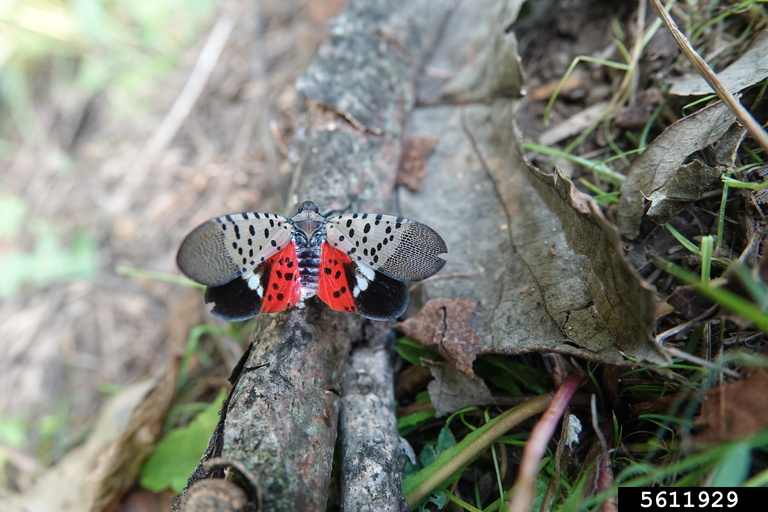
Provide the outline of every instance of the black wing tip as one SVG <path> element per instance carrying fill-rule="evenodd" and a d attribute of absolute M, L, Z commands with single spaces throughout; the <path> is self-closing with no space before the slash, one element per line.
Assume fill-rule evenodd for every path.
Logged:
<path fill-rule="evenodd" d="M 448 250 L 447 245 L 443 238 L 433 229 L 428 226 L 425 226 L 430 230 L 434 236 L 437 245 L 438 255 L 443 254 L 447 254 Z"/>
<path fill-rule="evenodd" d="M 385 321 L 396 319 L 404 313 L 409 303 L 409 294 L 407 286 L 404 282 L 394 279 L 376 270 L 374 279 L 369 281 L 368 288 L 355 298 L 355 305 L 360 315 L 367 319 Z"/>
<path fill-rule="evenodd" d="M 417 226 L 425 232 L 420 235 L 423 236 L 427 235 L 430 236 L 434 239 L 436 245 L 440 252 L 436 253 L 439 254 L 447 253 L 448 249 L 446 244 L 444 240 L 438 232 L 430 226 L 418 221 L 413 220 L 409 219 L 413 224 Z"/>
<path fill-rule="evenodd" d="M 435 257 L 435 266 L 431 270 L 429 274 L 429 275 L 424 278 L 425 279 L 434 275 L 441 271 L 444 267 L 446 263 L 445 259 L 439 257 Z"/>
<path fill-rule="evenodd" d="M 434 260 L 435 264 L 432 268 L 432 273 L 421 279 L 428 277 L 441 270 L 447 261 L 439 256 L 448 253 L 447 244 L 437 231 L 425 224 L 414 221 L 420 227 L 421 231 L 418 236 L 422 241 L 422 245 L 426 250 L 431 258 Z"/>
<path fill-rule="evenodd" d="M 436 274 L 443 269 L 447 261 L 440 256 L 448 253 L 448 248 L 443 238 L 434 230 L 428 226 L 425 226 L 433 236 L 434 246 L 434 251 L 432 255 L 433 265 L 427 269 L 425 271 L 423 275 L 419 280 L 424 280 Z"/>
<path fill-rule="evenodd" d="M 361 316 L 365 318 L 370 320 L 381 321 L 391 321 L 396 320 L 404 314 L 408 306 L 409 302 L 409 297 L 410 296 L 406 295 L 405 299 L 402 303 L 402 306 L 397 310 L 395 310 L 385 316 L 381 314 L 377 314 L 371 311 L 367 312 L 358 312 Z"/>
<path fill-rule="evenodd" d="M 246 321 L 251 319 L 255 317 L 258 313 L 254 314 L 250 314 L 241 316 L 231 316 L 225 312 L 219 311 L 216 306 L 209 312 L 214 316 L 220 319 L 231 322 L 237 322 Z"/>
<path fill-rule="evenodd" d="M 255 290 L 249 288 L 246 280 L 241 278 L 236 278 L 220 286 L 209 286 L 205 292 L 205 303 L 214 303 L 211 313 L 215 316 L 224 320 L 231 321 L 243 321 L 254 317 L 260 312 L 262 301 Z"/>

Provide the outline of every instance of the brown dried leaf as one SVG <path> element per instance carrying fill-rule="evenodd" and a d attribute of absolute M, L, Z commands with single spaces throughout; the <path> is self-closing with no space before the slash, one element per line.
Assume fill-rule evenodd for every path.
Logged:
<path fill-rule="evenodd" d="M 140 408 L 153 386 L 150 380 L 129 387 L 112 397 L 102 409 L 95 426 L 85 443 L 70 451 L 62 460 L 42 474 L 36 482 L 22 493 L 3 497 L 2 510 L 24 510 L 30 512 L 46 512 L 52 510 L 67 512 L 87 512 L 104 509 L 99 504 L 99 494 L 103 483 L 92 478 L 94 470 L 118 440 L 125 435 L 126 430 L 131 428 L 128 420 L 136 409 Z M 131 475 L 131 484 L 135 483 L 135 475 Z"/>
<path fill-rule="evenodd" d="M 117 439 L 102 452 L 98 465 L 89 479 L 95 483 L 96 494 L 94 498 L 94 510 L 104 510 L 114 503 L 129 489 L 134 485 L 144 462 L 152 453 L 165 421 L 166 414 L 174 396 L 181 357 L 177 357 L 172 361 L 171 368 L 166 371 L 149 392 L 144 399 L 131 413 L 129 422 L 119 433 Z"/>
<path fill-rule="evenodd" d="M 34 485 L 23 493 L 10 498 L 9 510 L 47 511 L 54 510 L 65 512 L 107 510 L 122 497 L 124 493 L 134 486 L 143 464 L 152 452 L 165 420 L 167 411 L 173 399 L 183 350 L 189 330 L 194 320 L 187 312 L 193 309 L 199 298 L 198 293 L 190 293 L 174 308 L 174 314 L 167 323 L 168 343 L 176 357 L 171 358 L 169 366 L 158 378 L 141 382 L 128 387 L 112 397 L 101 410 L 93 429 L 84 443 L 71 451 L 37 480 Z"/>
<path fill-rule="evenodd" d="M 665 182 L 647 198 L 650 203 L 647 214 L 654 222 L 661 224 L 685 209 L 689 205 L 701 198 L 720 177 L 721 173 L 733 170 L 737 152 L 746 133 L 746 129 L 735 122 L 719 140 L 702 150 L 704 161 L 696 159 L 681 166 L 670 174 Z"/>
<path fill-rule="evenodd" d="M 704 426 L 704 430 L 695 436 L 695 441 L 710 442 L 729 440 L 754 434 L 760 431 L 768 425 L 768 395 L 765 391 L 768 387 L 768 372 L 763 369 L 758 369 L 742 380 L 730 383 L 707 392 L 707 401 L 703 404 L 701 412 L 696 421 L 698 425 Z"/>
<path fill-rule="evenodd" d="M 718 78 L 724 83 L 729 92 L 736 94 L 751 86 L 756 84 L 768 77 L 768 31 L 764 30 L 756 39 L 751 46 L 744 54 L 718 74 Z M 712 89 L 700 75 L 689 79 L 675 80 L 669 93 L 682 96 L 697 95 L 706 95 L 714 93 Z"/>
<path fill-rule="evenodd" d="M 400 164 L 396 182 L 399 185 L 403 185 L 415 192 L 420 190 L 427 172 L 427 168 L 424 160 L 431 152 L 439 140 L 431 137 L 422 137 L 410 138 L 404 138 Z"/>
<path fill-rule="evenodd" d="M 621 233 L 628 238 L 634 238 L 638 235 L 641 221 L 646 209 L 646 201 L 650 200 L 658 205 L 666 199 L 665 190 L 681 180 L 687 183 L 686 188 L 694 188 L 698 191 L 704 189 L 712 177 L 689 172 L 687 180 L 681 177 L 680 170 L 687 171 L 682 165 L 689 156 L 720 140 L 735 120 L 734 114 L 721 101 L 693 113 L 670 126 L 646 148 L 642 155 L 631 164 L 626 181 L 622 185 L 617 223 Z M 689 202 L 698 198 L 694 192 L 684 193 L 678 188 L 669 192 Z M 657 220 L 664 222 L 662 211 L 657 216 Z M 702 181 L 693 185 L 688 181 Z M 678 197 L 670 197 L 669 201 L 675 201 Z"/>
<path fill-rule="evenodd" d="M 477 306 L 466 324 L 473 332 L 472 348 L 461 352 L 462 371 L 468 375 L 471 353 L 516 353 L 536 351 L 558 352 L 616 364 L 628 361 L 624 354 L 641 361 L 666 362 L 649 336 L 655 324 L 655 303 L 652 291 L 644 285 L 624 259 L 616 229 L 604 218 L 596 204 L 560 174 L 546 175 L 527 164 L 514 121 L 519 101 L 512 93 L 523 86 L 513 81 L 523 73 L 509 68 L 519 65 L 514 34 L 507 30 L 514 7 L 483 1 L 460 4 L 426 69 L 441 69 L 441 77 L 430 76 L 428 86 L 420 89 L 419 107 L 411 115 L 406 136 L 436 138 L 440 141 L 426 160 L 429 171 L 420 194 L 399 188 L 402 215 L 422 221 L 437 230 L 444 238 L 449 249 L 443 279 L 430 280 L 418 288 L 423 300 L 445 297 L 468 300 Z M 479 76 L 497 69 L 492 86 L 463 93 L 452 75 Z M 439 316 L 423 322 L 427 341 L 439 347 Z M 442 97 L 434 93 L 447 90 Z M 474 335 L 481 341 L 478 349 Z M 495 37 L 490 45 L 488 35 Z"/>
<path fill-rule="evenodd" d="M 434 378 L 428 385 L 428 389 L 431 402 L 435 409 L 435 416 L 440 417 L 470 406 L 492 405 L 496 403 L 494 398 L 482 379 L 476 377 L 472 378 L 443 363 L 435 363 L 429 362 L 428 366 Z"/>
<path fill-rule="evenodd" d="M 684 210 L 691 204 L 701 198 L 704 193 L 720 178 L 720 171 L 698 160 L 694 160 L 686 164 L 680 165 L 661 186 L 652 192 L 647 199 L 650 203 L 647 213 L 648 217 L 658 224 L 662 224 Z"/>
<path fill-rule="evenodd" d="M 407 336 L 422 344 L 437 351 L 450 362 L 460 371 L 470 378 L 474 376 L 472 365 L 476 355 L 483 349 L 482 340 L 471 326 L 472 315 L 477 305 L 474 301 L 458 299 L 433 299 L 428 302 L 417 315 L 397 325 Z"/>

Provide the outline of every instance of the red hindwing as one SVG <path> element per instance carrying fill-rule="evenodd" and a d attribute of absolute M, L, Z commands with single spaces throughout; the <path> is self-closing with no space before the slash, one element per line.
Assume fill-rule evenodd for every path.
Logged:
<path fill-rule="evenodd" d="M 301 293 L 301 288 L 295 242 L 291 242 L 283 250 L 266 260 L 263 265 L 263 274 L 262 281 L 263 291 L 261 313 L 271 313 L 285 310 L 295 305 L 299 300 Z"/>
<path fill-rule="evenodd" d="M 357 312 L 353 295 L 354 282 L 349 282 L 354 279 L 351 260 L 345 253 L 331 247 L 328 243 L 324 242 L 321 246 L 321 261 L 319 271 L 318 291 L 317 296 L 332 309 L 347 312 Z"/>

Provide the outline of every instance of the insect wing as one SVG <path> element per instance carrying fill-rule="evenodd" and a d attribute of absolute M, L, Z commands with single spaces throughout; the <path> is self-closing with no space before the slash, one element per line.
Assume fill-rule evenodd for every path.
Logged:
<path fill-rule="evenodd" d="M 363 264 L 352 260 L 347 254 L 324 243 L 321 248 L 321 260 L 318 283 L 318 297 L 332 309 L 348 312 L 356 312 L 369 319 L 378 320 L 392 319 L 402 315 L 408 304 L 408 293 L 406 285 Z"/>
<path fill-rule="evenodd" d="M 296 245 L 291 241 L 286 248 L 250 270 L 222 285 L 207 287 L 205 295 L 205 303 L 215 303 L 211 312 L 220 318 L 230 321 L 241 321 L 251 318 L 261 312 L 271 313 L 287 309 L 295 305 L 300 297 L 300 283 L 297 270 Z"/>
<path fill-rule="evenodd" d="M 254 212 L 228 215 L 210 220 L 202 224 L 189 233 L 182 243 L 177 254 L 177 264 L 181 271 L 191 279 L 206 286 L 221 286 L 254 268 L 285 248 L 292 241 L 292 223 L 281 215 Z"/>
<path fill-rule="evenodd" d="M 447 248 L 442 238 L 433 229 L 419 222 L 404 218 L 379 214 L 347 214 L 333 216 L 327 219 L 326 228 L 326 240 L 334 248 L 345 253 L 353 262 L 367 266 L 389 277 L 399 281 L 418 281 L 434 275 L 444 266 L 445 260 L 438 256 L 447 252 Z"/>
<path fill-rule="evenodd" d="M 268 313 L 282 311 L 295 305 L 299 300 L 301 293 L 301 283 L 299 277 L 298 261 L 296 251 L 296 244 L 292 241 L 284 250 L 273 256 L 257 268 L 259 274 L 254 273 L 254 277 L 260 276 L 260 291 L 262 299 L 261 312 Z"/>
<path fill-rule="evenodd" d="M 409 302 L 409 296 L 407 286 L 404 282 L 395 279 L 381 272 L 376 271 L 359 262 L 355 264 L 355 286 L 352 291 L 358 313 L 366 318 L 374 320 L 383 320 L 394 319 L 404 314 Z"/>
<path fill-rule="evenodd" d="M 258 292 L 248 285 L 257 282 L 240 276 L 222 285 L 208 287 L 205 292 L 205 302 L 214 304 L 211 313 L 224 320 L 231 321 L 242 321 L 253 317 L 260 312 L 262 305 L 262 299 Z M 251 274 L 250 278 L 258 275 Z"/>
<path fill-rule="evenodd" d="M 352 293 L 353 289 L 349 278 L 353 275 L 353 265 L 348 256 L 342 252 L 330 247 L 326 242 L 321 245 L 321 261 L 318 276 L 318 291 L 317 296 L 332 309 L 347 312 L 357 312 Z"/>

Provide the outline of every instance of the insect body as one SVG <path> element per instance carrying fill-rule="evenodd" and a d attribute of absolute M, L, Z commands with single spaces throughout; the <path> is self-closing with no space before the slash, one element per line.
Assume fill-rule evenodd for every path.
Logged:
<path fill-rule="evenodd" d="M 244 320 L 259 314 L 281 311 L 296 305 L 303 306 L 303 301 L 316 295 L 332 309 L 358 313 L 369 319 L 382 320 L 399 317 L 409 304 L 406 282 L 423 280 L 439 271 L 446 262 L 438 256 L 447 252 L 445 242 L 433 229 L 416 221 L 388 215 L 359 213 L 322 216 L 314 203 L 306 200 L 291 218 L 269 213 L 245 213 L 228 215 L 207 221 L 188 234 L 178 250 L 177 263 L 182 272 L 194 281 L 207 286 L 205 297 L 207 303 L 214 303 L 213 314 L 229 321 Z"/>

